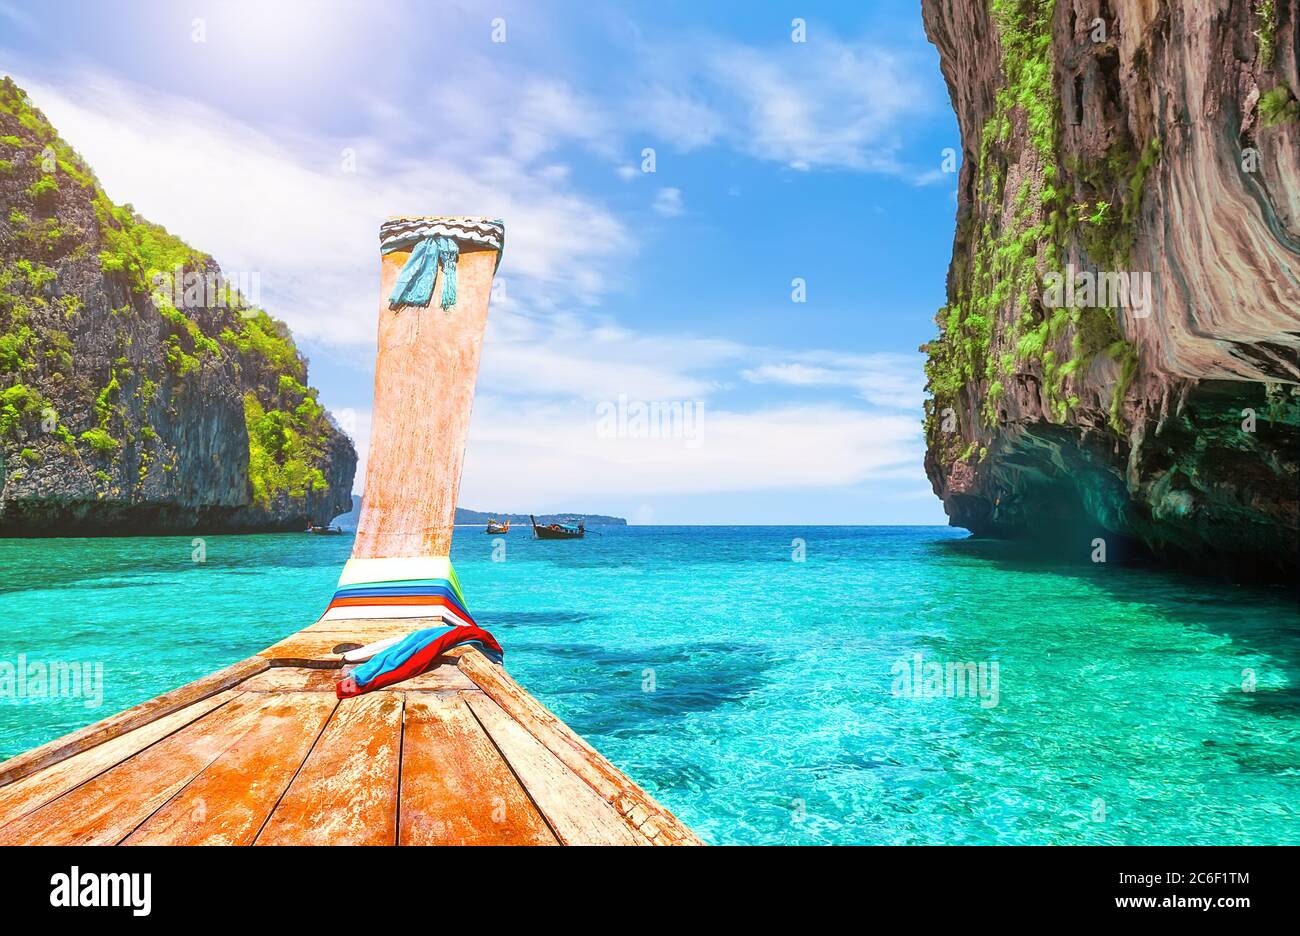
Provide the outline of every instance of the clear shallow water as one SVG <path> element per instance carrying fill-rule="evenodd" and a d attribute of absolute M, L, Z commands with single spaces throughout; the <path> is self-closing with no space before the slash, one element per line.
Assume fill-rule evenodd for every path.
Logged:
<path fill-rule="evenodd" d="M 491 561 L 494 538 L 468 527 L 457 533 L 454 556 L 472 611 L 503 643 L 512 675 L 708 840 L 717 843 L 1279 843 L 1300 841 L 1300 623 L 1294 596 L 1151 571 L 1036 559 L 1006 544 L 967 540 L 963 532 L 942 528 L 632 527 L 574 542 L 534 542 L 523 529 L 506 536 L 506 562 Z M 0 699 L 0 757 L 12 755 L 249 655 L 315 619 L 332 590 L 352 537 L 207 536 L 207 563 L 193 563 L 191 538 L 0 540 L 0 659 L 104 663 L 104 704 L 89 710 L 77 699 Z M 974 697 L 898 698 L 894 666 L 918 653 L 928 662 L 998 662 L 998 705 L 986 708 Z M 791 562 L 793 538 L 806 541 L 806 562 Z M 1241 691 L 1246 670 L 1254 672 L 1256 692 Z"/>

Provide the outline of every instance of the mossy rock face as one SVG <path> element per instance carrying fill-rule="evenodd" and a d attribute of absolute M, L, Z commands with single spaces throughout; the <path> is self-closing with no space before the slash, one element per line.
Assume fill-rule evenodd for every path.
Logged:
<path fill-rule="evenodd" d="M 1286 124 L 1300 122 L 1300 103 L 1288 85 L 1281 84 L 1261 96 L 1258 105 L 1260 117 L 1265 127 L 1276 127 Z"/>
<path fill-rule="evenodd" d="M 921 1 L 925 27 L 942 60 L 962 136 L 956 231 L 946 304 L 936 314 L 938 335 L 923 345 L 930 396 L 925 408 L 926 470 L 953 523 L 989 535 L 1029 536 L 1046 527 L 1102 529 L 1166 555 L 1213 566 L 1226 549 L 1246 576 L 1267 578 L 1300 561 L 1293 497 L 1300 478 L 1288 396 L 1273 393 L 1258 432 L 1242 429 L 1264 386 L 1300 384 L 1300 322 L 1286 287 L 1300 278 L 1294 219 L 1300 181 L 1299 104 L 1293 92 L 1297 22 L 1284 3 L 1232 0 L 1214 18 L 1201 17 L 1195 4 L 1084 4 L 1045 0 Z M 1051 295 L 1050 278 L 1089 287 L 1077 304 Z M 1090 284 L 1123 285 L 1120 297 Z M 1207 423 L 1185 425 L 1187 413 Z"/>
<path fill-rule="evenodd" d="M 927 375 L 933 399 L 925 420 L 929 444 L 952 451 L 953 440 L 937 430 L 934 414 L 973 408 L 979 419 L 961 433 L 967 449 L 1001 420 L 999 402 L 1005 387 L 1032 379 L 1042 393 L 1039 409 L 1051 422 L 1064 422 L 1081 397 L 1074 385 L 1097 353 L 1122 355 L 1123 336 L 1111 310 L 1043 308 L 1044 275 L 1065 276 L 1092 263 L 1108 270 L 1128 257 L 1146 176 L 1159 156 L 1159 141 L 1151 140 L 1140 150 L 1122 137 L 1097 164 L 1084 165 L 1063 155 L 1060 142 L 1061 120 L 1053 30 L 1056 19 L 1056 0 L 991 0 L 988 8 L 1001 50 L 1001 75 L 991 111 L 980 129 L 977 161 L 965 171 L 972 172 L 969 237 L 958 239 L 969 255 L 955 258 L 950 284 L 953 301 L 938 314 L 939 338 L 926 344 Z"/>
<path fill-rule="evenodd" d="M 214 260 L 107 196 L 90 169 L 11 80 L 0 81 L 0 433 L 0 450 L 10 468 L 0 489 L 0 532 L 73 533 L 207 529 L 298 529 L 349 510 L 355 452 L 319 404 L 288 328 L 229 289 L 206 287 L 224 282 Z M 247 400 L 284 421 L 293 444 L 268 447 L 248 411 Z"/>

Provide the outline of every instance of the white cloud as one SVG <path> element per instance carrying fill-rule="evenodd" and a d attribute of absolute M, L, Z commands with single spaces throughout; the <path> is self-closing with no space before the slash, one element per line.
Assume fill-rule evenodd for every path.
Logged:
<path fill-rule="evenodd" d="M 636 102 L 634 124 L 685 152 L 719 142 L 756 158 L 779 162 L 798 170 L 833 168 L 903 174 L 908 171 L 896 160 L 908 123 L 933 107 L 914 78 L 916 64 L 904 55 L 867 42 L 845 42 L 828 37 L 807 44 L 779 43 L 762 48 L 708 39 L 649 54 L 647 74 L 675 73 L 676 87 L 656 83 Z"/>
<path fill-rule="evenodd" d="M 955 186 L 956 176 L 952 173 L 946 171 L 941 168 L 934 168 L 916 173 L 913 177 L 912 182 L 916 187 L 924 187 L 940 183 L 951 180 Z"/>
<path fill-rule="evenodd" d="M 610 322 L 593 322 L 570 313 L 556 312 L 536 317 L 494 305 L 481 363 L 480 385 L 493 392 L 553 398 L 575 398 L 585 401 L 613 400 L 622 394 L 641 400 L 700 400 L 717 390 L 717 382 L 706 374 L 743 359 L 750 351 L 743 345 L 724 339 L 678 335 L 657 335 L 635 331 Z"/>
<path fill-rule="evenodd" d="M 635 110 L 644 126 L 658 137 L 667 140 L 683 151 L 688 151 L 710 144 L 723 135 L 727 128 L 723 115 L 699 98 L 683 91 L 676 91 L 657 85 L 637 103 Z"/>
<path fill-rule="evenodd" d="M 916 354 L 882 353 L 868 354 L 851 354 L 827 351 L 808 351 L 743 370 L 741 376 L 755 384 L 779 384 L 795 387 L 849 388 L 855 391 L 860 398 L 876 406 L 905 409 L 919 413 L 924 394 L 923 356 Z"/>
<path fill-rule="evenodd" d="M 666 217 L 673 217 L 682 214 L 684 208 L 680 189 L 669 187 L 659 190 L 654 201 L 653 208 L 657 213 Z"/>
<path fill-rule="evenodd" d="M 534 316 L 494 306 L 483 354 L 461 498 L 463 504 L 492 504 L 494 509 L 524 509 L 531 504 L 557 509 L 585 494 L 605 496 L 642 490 L 659 495 L 834 487 L 871 480 L 915 478 L 921 458 L 919 363 L 918 356 L 811 351 L 793 355 L 702 336 L 653 335 L 567 313 Z M 686 439 L 608 438 L 598 434 L 598 405 L 620 399 L 689 405 L 702 409 L 698 446 Z M 726 376 L 746 362 L 756 362 L 739 373 L 750 382 L 847 390 L 869 405 L 840 402 L 781 403 L 742 410 L 717 400 L 727 398 Z M 341 423 L 358 427 L 354 437 L 364 454 L 369 430 L 369 413 L 340 416 Z"/>
<path fill-rule="evenodd" d="M 584 498 L 628 495 L 640 491 L 657 496 L 848 487 L 866 482 L 915 478 L 924 452 L 918 421 L 910 416 L 874 413 L 838 405 L 778 406 L 741 413 L 702 406 L 696 437 L 686 438 L 606 438 L 599 433 L 596 406 L 568 401 L 546 402 L 479 393 L 475 405 L 459 503 L 513 511 L 561 509 Z M 359 456 L 356 492 L 361 494 L 370 433 L 370 412 L 356 410 L 351 417 Z"/>
<path fill-rule="evenodd" d="M 389 214 L 428 211 L 490 215 L 509 219 L 501 276 L 544 291 L 555 301 L 594 302 L 605 289 L 613 260 L 634 248 L 623 223 L 593 201 L 567 186 L 563 168 L 530 159 L 546 149 L 545 128 L 559 123 L 572 129 L 573 101 L 555 88 L 538 90 L 539 112 L 528 126 L 515 128 L 507 153 L 484 151 L 457 159 L 439 146 L 394 147 L 375 139 L 348 139 L 279 132 L 274 135 L 191 101 L 86 73 L 57 87 L 23 78 L 18 79 L 66 139 L 86 157 L 113 199 L 132 202 L 145 216 L 214 255 L 226 271 L 260 272 L 263 303 L 302 337 L 339 345 L 373 345 L 378 224 Z M 355 172 L 344 171 L 345 149 L 355 152 Z"/>
<path fill-rule="evenodd" d="M 890 172 L 899 171 L 894 155 L 901 137 L 902 123 L 915 115 L 919 104 L 917 91 L 905 62 L 892 52 L 865 44 L 820 40 L 814 44 L 790 44 L 777 53 L 745 47 L 730 47 L 713 56 L 709 62 L 714 79 L 742 104 L 745 118 L 735 144 L 757 156 L 784 162 L 794 168 L 833 167 Z"/>
<path fill-rule="evenodd" d="M 680 438 L 604 438 L 598 433 L 595 407 L 564 403 L 537 403 L 483 395 L 477 400 L 461 495 L 462 503 L 494 503 L 497 509 L 520 509 L 529 504 L 556 505 L 582 497 L 644 491 L 662 495 L 840 487 L 901 473 L 914 478 L 922 453 L 919 420 L 909 415 L 880 414 L 837 405 L 771 407 L 740 413 L 704 406 L 697 445 Z M 528 464 L 527 472 L 518 471 L 519 464 Z"/>

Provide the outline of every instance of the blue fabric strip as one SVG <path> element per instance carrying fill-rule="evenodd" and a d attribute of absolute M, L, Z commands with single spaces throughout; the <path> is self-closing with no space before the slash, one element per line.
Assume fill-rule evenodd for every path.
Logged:
<path fill-rule="evenodd" d="M 430 642 L 451 629 L 451 624 L 414 631 L 399 642 L 359 665 L 351 674 L 359 686 L 365 686 L 382 673 L 398 667 Z"/>
<path fill-rule="evenodd" d="M 426 238 L 415 243 L 389 295 L 390 307 L 411 306 L 427 307 L 430 302 L 438 268 L 441 264 L 443 271 L 443 279 L 440 305 L 445 311 L 453 306 L 457 298 L 457 265 L 459 246 L 454 239 L 439 236 Z M 394 246 L 383 251 L 388 252 L 402 248 Z"/>

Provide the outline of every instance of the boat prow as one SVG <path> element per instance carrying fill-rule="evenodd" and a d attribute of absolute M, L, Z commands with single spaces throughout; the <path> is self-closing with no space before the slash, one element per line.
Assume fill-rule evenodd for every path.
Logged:
<path fill-rule="evenodd" d="M 410 621 L 327 621 L 308 627 L 249 659 L 0 764 L 0 844 L 701 844 L 692 832 L 475 648 L 457 647 L 421 676 L 356 698 L 337 700 L 334 690 L 345 649 L 405 631 Z"/>

